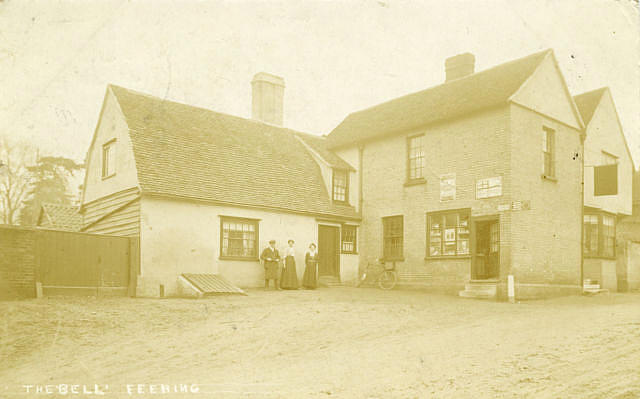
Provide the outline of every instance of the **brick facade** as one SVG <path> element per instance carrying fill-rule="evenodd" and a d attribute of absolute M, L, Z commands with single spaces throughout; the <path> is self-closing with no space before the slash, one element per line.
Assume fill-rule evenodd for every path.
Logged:
<path fill-rule="evenodd" d="M 21 229 L 4 226 L 0 230 L 0 298 L 32 297 L 36 297 L 35 286 L 35 277 L 37 261 L 34 249 L 36 240 L 36 230 Z"/>
<path fill-rule="evenodd" d="M 365 143 L 362 155 L 363 199 L 360 255 L 362 265 L 383 255 L 382 217 L 404 215 L 404 259 L 396 264 L 400 272 L 423 273 L 431 276 L 432 287 L 454 295 L 471 279 L 472 256 L 444 257 L 435 258 L 427 256 L 427 214 L 431 212 L 461 209 L 470 209 L 472 232 L 475 222 L 487 218 L 498 218 L 500 228 L 500 259 L 498 296 L 505 296 L 507 274 L 514 274 L 521 297 L 548 295 L 580 289 L 581 227 L 581 143 L 579 131 L 520 106 L 507 105 L 461 118 Z M 406 186 L 407 166 L 407 141 L 410 136 L 424 133 L 425 166 L 424 170 L 426 183 Z M 542 146 L 543 126 L 556 131 L 555 145 L 557 180 L 543 179 L 542 174 L 543 157 Z M 498 176 L 502 178 L 502 196 L 476 199 L 476 180 Z M 456 173 L 456 195 L 454 200 L 440 201 L 440 177 L 448 173 Z"/>

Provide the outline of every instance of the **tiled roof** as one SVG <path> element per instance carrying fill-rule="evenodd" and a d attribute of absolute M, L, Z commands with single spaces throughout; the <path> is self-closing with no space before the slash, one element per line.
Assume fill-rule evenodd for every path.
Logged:
<path fill-rule="evenodd" d="M 574 100 L 576 104 L 584 122 L 585 126 L 589 124 L 595 110 L 599 103 L 602 96 L 607 89 L 608 88 L 604 87 L 591 91 L 587 92 L 574 96 Z"/>
<path fill-rule="evenodd" d="M 319 136 L 303 133 L 299 133 L 298 136 L 314 151 L 332 167 L 341 169 L 356 170 L 351 165 L 338 156 L 327 147 L 327 140 L 326 136 Z"/>
<path fill-rule="evenodd" d="M 546 50 L 495 67 L 418 92 L 401 97 L 351 114 L 327 136 L 329 149 L 393 133 L 406 131 L 440 121 L 460 116 L 504 103 L 516 92 L 533 73 L 541 62 L 553 50 Z"/>
<path fill-rule="evenodd" d="M 78 231 L 82 226 L 82 216 L 78 211 L 78 207 L 76 206 L 58 204 L 46 203 L 42 205 L 42 213 L 41 218 L 46 217 L 49 222 L 48 224 L 39 223 L 44 227 L 61 230 Z"/>
<path fill-rule="evenodd" d="M 321 215 L 357 218 L 355 207 L 333 204 L 330 200 L 318 165 L 305 147 L 295 136 L 299 132 L 259 122 L 165 100 L 111 85 L 111 90 L 115 95 L 129 127 L 140 187 L 143 193 L 226 203 L 243 206 L 260 207 Z"/>

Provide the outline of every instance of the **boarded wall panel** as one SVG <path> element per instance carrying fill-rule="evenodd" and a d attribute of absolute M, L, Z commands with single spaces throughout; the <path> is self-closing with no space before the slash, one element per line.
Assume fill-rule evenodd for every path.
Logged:
<path fill-rule="evenodd" d="M 84 231 L 91 233 L 134 237 L 139 235 L 140 217 L 140 202 L 137 190 L 127 190 L 127 191 L 103 198 L 92 203 L 85 205 L 84 210 L 85 226 Z"/>
<path fill-rule="evenodd" d="M 40 278 L 43 286 L 88 287 L 127 287 L 129 280 L 129 238 L 52 231 L 45 231 L 38 234 L 38 257 L 40 261 Z"/>

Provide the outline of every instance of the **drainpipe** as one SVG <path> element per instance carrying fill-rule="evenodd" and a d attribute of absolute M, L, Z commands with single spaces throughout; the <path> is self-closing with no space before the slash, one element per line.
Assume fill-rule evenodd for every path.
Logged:
<path fill-rule="evenodd" d="M 358 146 L 359 156 L 359 164 L 358 168 L 359 176 L 359 188 L 358 209 L 361 215 L 362 215 L 363 196 L 363 160 L 364 144 L 360 143 Z"/>
<path fill-rule="evenodd" d="M 364 144 L 359 142 L 358 147 L 358 194 L 358 210 L 361 216 L 360 230 L 358 235 L 359 239 L 359 247 L 358 251 L 360 252 L 358 269 L 358 276 L 360 276 L 362 271 L 362 255 L 363 253 L 361 245 L 363 241 L 363 230 L 364 224 L 362 223 L 363 207 L 363 162 Z"/>
<path fill-rule="evenodd" d="M 581 195 L 581 209 L 580 216 L 581 214 L 580 224 L 581 228 L 580 247 L 580 284 L 582 292 L 584 292 L 584 197 L 585 193 L 584 186 L 584 178 L 585 174 L 584 169 L 584 157 L 585 153 L 584 148 L 584 144 L 586 137 L 585 131 L 580 133 L 581 151 L 582 151 L 581 162 L 581 189 L 580 187 Z"/>

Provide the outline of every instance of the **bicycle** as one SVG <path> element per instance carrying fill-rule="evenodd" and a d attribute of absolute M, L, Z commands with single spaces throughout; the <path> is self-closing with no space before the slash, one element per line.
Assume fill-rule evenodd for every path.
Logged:
<path fill-rule="evenodd" d="M 372 284 L 377 284 L 380 289 L 387 290 L 391 290 L 396 286 L 398 277 L 397 274 L 395 261 L 389 267 L 383 259 L 379 259 L 374 263 L 368 262 L 365 270 L 359 278 L 357 287 L 359 287 L 366 281 L 372 282 Z"/>

